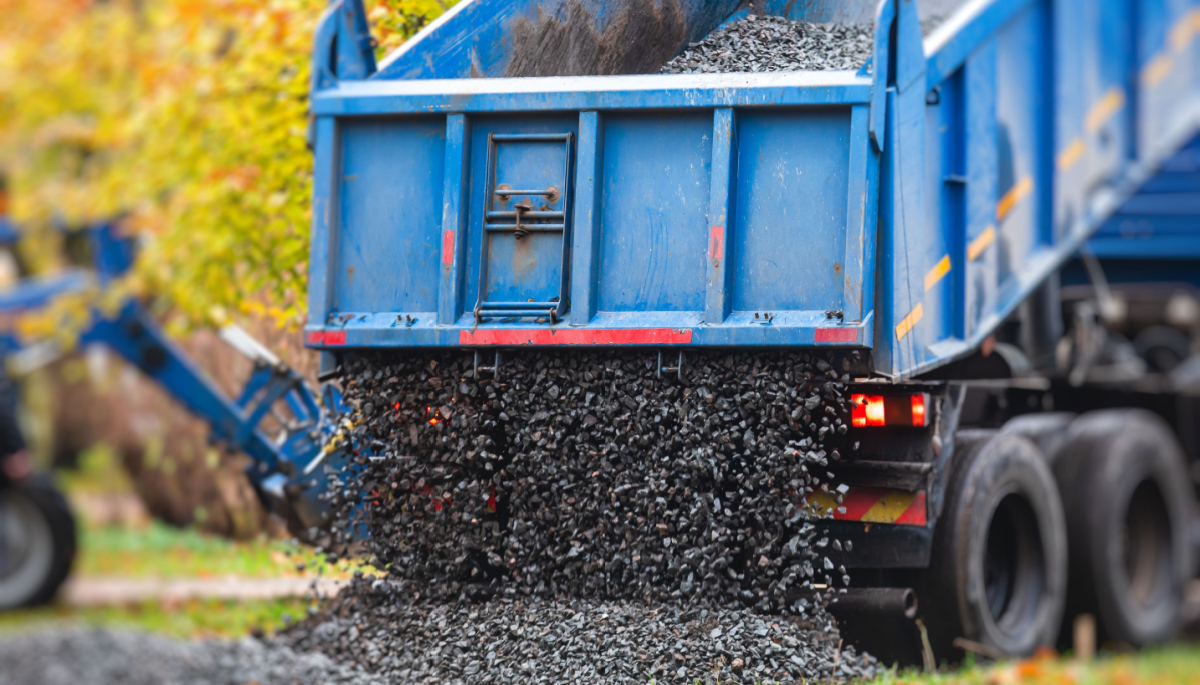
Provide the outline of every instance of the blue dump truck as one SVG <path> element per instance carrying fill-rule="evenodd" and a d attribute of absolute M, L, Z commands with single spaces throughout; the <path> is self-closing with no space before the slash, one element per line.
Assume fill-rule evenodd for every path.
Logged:
<path fill-rule="evenodd" d="M 743 8 L 741 0 L 464 0 L 378 63 L 359 0 L 336 0 L 319 24 L 312 66 L 312 142 L 315 164 L 307 345 L 320 353 L 322 372 L 334 377 L 354 359 L 377 353 L 460 352 L 482 372 L 555 351 L 625 348 L 685 382 L 689 355 L 803 349 L 849 375 L 849 435 L 861 448 L 829 467 L 847 488 L 810 494 L 807 504 L 833 512 L 829 534 L 852 543 L 830 554 L 867 589 L 859 623 L 919 615 L 937 647 L 1019 655 L 1070 632 L 1077 615 L 1094 614 L 1105 640 L 1138 645 L 1168 640 L 1179 627 L 1184 587 L 1193 574 L 1200 464 L 1200 298 L 1200 4 L 1193 0 L 975 0 L 949 4 L 935 23 L 933 0 L 765 0 Z M 749 14 L 873 26 L 872 57 L 856 71 L 658 74 L 659 66 L 718 28 Z M 915 630 L 886 641 L 919 640 Z"/>

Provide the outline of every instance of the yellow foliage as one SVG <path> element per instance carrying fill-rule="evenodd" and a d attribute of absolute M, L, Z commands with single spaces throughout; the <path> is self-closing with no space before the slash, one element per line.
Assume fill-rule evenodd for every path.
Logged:
<path fill-rule="evenodd" d="M 125 227 L 143 239 L 138 263 L 126 287 L 170 306 L 179 324 L 203 321 L 210 311 L 248 312 L 257 307 L 285 326 L 304 320 L 312 162 L 306 143 L 311 39 L 325 0 L 0 0 L 0 166 L 10 173 L 14 219 L 31 230 L 45 230 L 56 218 L 74 226 L 124 213 Z M 454 3 L 435 0 L 368 0 L 368 13 L 382 56 Z M 61 316 L 76 316 L 78 307 L 64 306 Z"/>

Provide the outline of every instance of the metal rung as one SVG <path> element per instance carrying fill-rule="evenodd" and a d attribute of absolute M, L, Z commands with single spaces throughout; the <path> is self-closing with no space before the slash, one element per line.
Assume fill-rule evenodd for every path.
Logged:
<path fill-rule="evenodd" d="M 549 188 L 541 190 L 526 190 L 498 189 L 494 190 L 494 194 L 498 196 L 507 197 L 519 195 L 536 195 L 545 196 L 558 195 L 562 192 L 556 188 Z"/>
<path fill-rule="evenodd" d="M 519 227 L 526 232 L 560 232 L 565 229 L 565 225 L 561 223 L 556 224 L 520 224 Z M 488 231 L 514 231 L 518 228 L 518 224 L 490 224 L 485 226 Z"/>
<path fill-rule="evenodd" d="M 497 141 L 566 141 L 570 139 L 572 133 L 537 133 L 515 134 L 493 133 L 490 138 Z"/>
<path fill-rule="evenodd" d="M 566 215 L 561 211 L 540 211 L 531 210 L 521 212 L 521 219 L 563 219 Z M 490 211 L 486 213 L 489 220 L 512 218 L 516 217 L 516 211 Z"/>
<path fill-rule="evenodd" d="M 480 306 L 481 310 L 498 309 L 544 309 L 550 307 L 556 307 L 558 303 L 552 302 L 485 302 Z"/>
<path fill-rule="evenodd" d="M 497 319 L 502 318 L 548 318 L 554 321 L 554 308 L 550 308 L 545 310 L 480 310 L 478 313 L 480 319 L 489 318 Z"/>

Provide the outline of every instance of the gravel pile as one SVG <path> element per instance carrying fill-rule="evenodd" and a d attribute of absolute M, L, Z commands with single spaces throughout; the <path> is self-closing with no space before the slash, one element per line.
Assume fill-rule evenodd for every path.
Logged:
<path fill-rule="evenodd" d="M 682 381 L 674 372 L 660 373 L 655 352 L 598 350 L 511 352 L 496 374 L 474 370 L 472 355 L 455 351 L 358 357 L 349 361 L 343 383 L 350 404 L 357 465 L 329 495 L 343 542 L 352 526 L 365 525 L 372 533 L 364 552 L 385 577 L 361 579 L 343 593 L 333 617 L 309 620 L 285 638 L 298 649 L 316 649 L 401 682 L 591 682 L 693 682 L 723 667 L 722 682 L 781 682 L 871 675 L 875 660 L 839 650 L 837 630 L 822 605 L 851 579 L 825 555 L 844 543 L 820 537 L 804 496 L 818 490 L 841 492 L 826 467 L 857 447 L 846 438 L 849 417 L 847 381 L 851 357 L 832 359 L 801 352 L 689 352 Z"/>
<path fill-rule="evenodd" d="M 516 600 L 500 599 L 480 604 L 416 605 L 376 598 L 342 606 L 338 616 L 296 627 L 277 639 L 297 650 L 322 650 L 338 661 L 358 664 L 395 683 L 651 683 L 800 683 L 873 676 L 878 665 L 873 657 L 856 654 L 852 647 L 839 652 L 836 635 L 815 631 L 799 620 L 722 609 L 682 608 L 676 604 L 653 606 L 638 602 Z"/>
<path fill-rule="evenodd" d="M 141 633 L 75 628 L 43 629 L 0 639 L 0 685 L 248 685 L 384 685 L 384 679 L 335 663 L 325 655 L 297 653 L 282 645 L 267 646 L 249 637 L 232 642 L 222 641 L 187 642 Z"/>
<path fill-rule="evenodd" d="M 845 444 L 849 414 L 844 372 L 806 353 L 697 353 L 686 358 L 684 383 L 671 373 L 659 377 L 653 352 L 546 352 L 518 355 L 503 365 L 498 377 L 473 378 L 472 357 L 460 352 L 360 359 L 350 368 L 345 397 L 357 404 L 355 438 L 362 456 L 357 479 L 348 479 L 339 495 L 343 526 L 364 522 L 371 532 L 369 555 L 415 598 L 482 600 L 493 596 L 698 601 L 713 605 L 809 615 L 814 606 L 796 593 L 812 586 L 845 587 L 850 577 L 824 555 L 842 544 L 818 536 L 803 498 L 811 491 L 835 490 L 826 467 L 854 445 Z M 356 493 L 370 493 L 361 507 Z"/>
<path fill-rule="evenodd" d="M 798 70 L 858 70 L 867 60 L 873 51 L 873 28 L 872 24 L 810 23 L 769 16 L 760 17 L 750 14 L 723 29 L 714 31 L 699 42 L 690 44 L 686 50 L 661 68 L 661 74 L 793 71 Z"/>

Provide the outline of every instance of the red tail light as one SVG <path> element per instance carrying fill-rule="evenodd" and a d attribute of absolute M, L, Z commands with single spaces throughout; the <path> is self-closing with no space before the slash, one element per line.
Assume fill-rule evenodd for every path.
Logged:
<path fill-rule="evenodd" d="M 851 398 L 852 404 L 852 426 L 856 427 L 879 426 L 885 425 L 885 415 L 884 398 L 880 396 L 871 396 L 860 394 L 853 394 Z"/>
<path fill-rule="evenodd" d="M 852 394 L 852 422 L 852 427 L 895 426 L 902 425 L 924 427 L 928 425 L 928 395 L 922 393 L 909 395 L 878 395 Z"/>
<path fill-rule="evenodd" d="M 915 394 L 911 396 L 911 414 L 913 426 L 922 427 L 926 426 L 926 415 L 925 394 Z"/>

